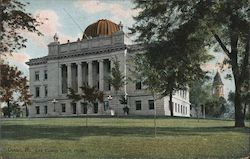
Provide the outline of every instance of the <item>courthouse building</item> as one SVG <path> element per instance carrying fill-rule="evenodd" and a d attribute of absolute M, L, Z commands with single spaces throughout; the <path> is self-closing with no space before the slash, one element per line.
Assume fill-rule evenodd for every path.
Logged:
<path fill-rule="evenodd" d="M 156 108 L 157 115 L 170 115 L 169 102 L 169 97 L 167 96 L 156 101 L 156 106 L 154 105 L 153 98 L 140 81 L 134 82 L 129 80 L 125 86 L 118 91 L 118 96 L 115 95 L 114 90 L 107 80 L 111 72 L 113 65 L 113 60 L 116 56 L 120 63 L 120 71 L 127 77 L 133 78 L 133 74 L 129 71 L 128 67 L 134 67 L 130 59 L 136 54 L 143 53 L 143 49 L 139 44 L 134 44 L 124 32 L 121 24 L 116 24 L 106 19 L 102 19 L 90 25 L 86 28 L 82 39 L 62 44 L 59 43 L 59 37 L 55 34 L 54 41 L 48 44 L 48 55 L 40 58 L 31 59 L 26 63 L 29 65 L 30 79 L 30 91 L 32 95 L 32 104 L 29 108 L 29 116 L 34 117 L 61 116 L 83 116 L 87 114 L 110 115 L 110 110 L 114 110 L 115 114 L 119 115 L 123 115 L 124 113 L 122 104 L 117 105 L 121 95 L 126 95 L 128 100 L 129 114 L 134 115 L 153 115 Z M 93 106 L 89 106 L 85 101 L 72 102 L 67 96 L 68 88 L 72 88 L 77 92 L 81 92 L 80 88 L 85 82 L 90 86 L 95 86 L 105 93 L 104 103 L 96 102 Z M 190 117 L 190 112 L 189 91 L 177 91 L 173 97 L 173 107 L 175 116 L 181 116 Z"/>

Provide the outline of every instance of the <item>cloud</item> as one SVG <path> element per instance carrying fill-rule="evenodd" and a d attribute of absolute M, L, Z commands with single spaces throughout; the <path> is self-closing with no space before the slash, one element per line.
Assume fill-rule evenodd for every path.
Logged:
<path fill-rule="evenodd" d="M 59 21 L 59 18 L 57 14 L 52 10 L 37 10 L 35 13 L 36 19 L 40 22 L 44 24 L 38 27 L 38 29 L 46 36 L 53 36 L 57 31 L 58 27 L 62 26 L 61 25 Z"/>
<path fill-rule="evenodd" d="M 44 36 L 39 36 L 36 34 L 25 31 L 23 32 L 24 36 L 28 37 L 28 40 L 32 41 L 36 46 L 42 48 L 47 47 L 48 44 L 53 41 L 53 36 L 57 33 L 59 37 L 59 41 L 62 43 L 66 43 L 68 39 L 69 40 L 72 41 L 77 39 L 67 35 L 66 35 L 58 31 L 62 25 L 61 24 L 59 20 L 59 17 L 55 11 L 47 9 L 48 10 L 37 10 L 34 14 L 37 20 L 37 21 L 42 23 L 42 25 L 38 26 L 37 30 L 38 29 Z"/>
<path fill-rule="evenodd" d="M 139 10 L 131 9 L 124 9 L 122 5 L 118 4 L 110 3 L 112 2 L 108 3 L 103 1 L 95 0 L 85 0 L 83 1 L 76 1 L 75 6 L 80 8 L 87 13 L 92 14 L 106 11 L 110 12 L 113 16 L 117 16 L 121 18 L 132 18 L 132 16 L 136 16 L 138 14 Z"/>
<path fill-rule="evenodd" d="M 0 57 L 4 59 L 4 60 L 11 61 L 19 63 L 23 63 L 27 62 L 30 58 L 30 56 L 28 54 L 24 53 L 16 53 L 8 54 L 10 53 L 6 53 Z"/>

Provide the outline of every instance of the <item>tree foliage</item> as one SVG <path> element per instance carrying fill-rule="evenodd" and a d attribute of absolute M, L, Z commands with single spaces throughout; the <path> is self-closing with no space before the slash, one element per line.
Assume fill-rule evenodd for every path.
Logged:
<path fill-rule="evenodd" d="M 111 70 L 111 74 L 108 78 L 108 81 L 114 89 L 116 97 L 117 97 L 117 101 L 116 104 L 116 105 L 118 109 L 119 101 L 118 96 L 117 96 L 118 92 L 120 89 L 120 88 L 124 86 L 126 81 L 125 82 L 125 77 L 120 70 L 120 63 L 117 57 L 116 56 L 113 60 L 113 62 L 114 66 L 111 68 L 112 72 Z"/>
<path fill-rule="evenodd" d="M 83 100 L 93 104 L 94 103 L 98 101 L 101 102 L 103 102 L 104 95 L 103 91 L 99 91 L 95 86 L 91 87 L 89 85 L 85 84 L 84 85 L 80 87 L 82 91 L 81 93 L 76 93 L 74 89 L 70 88 L 69 89 L 69 94 L 67 94 L 67 96 L 70 100 L 71 98 L 73 102 L 76 102 L 80 100 Z"/>
<path fill-rule="evenodd" d="M 136 9 L 141 9 L 141 11 L 137 17 L 135 17 L 136 23 L 132 29 L 133 32 L 137 32 L 139 35 L 137 40 L 146 44 L 151 65 L 157 69 L 155 70 L 165 69 L 171 77 L 178 77 L 178 71 L 183 72 L 183 77 L 180 81 L 173 78 L 172 80 L 178 84 L 201 77 L 199 74 L 201 73 L 200 66 L 203 63 L 209 58 L 204 49 L 213 46 L 216 44 L 220 46 L 221 50 L 227 57 L 227 62 L 232 69 L 236 91 L 235 92 L 235 127 L 244 127 L 244 117 L 241 100 L 241 88 L 243 83 L 247 80 L 248 76 L 249 41 L 250 35 L 250 13 L 249 4 L 247 0 L 240 1 L 236 0 L 228 1 L 224 0 L 220 1 L 205 1 L 201 0 L 189 1 L 160 1 L 156 3 L 152 0 L 146 1 L 135 0 Z"/>
<path fill-rule="evenodd" d="M 87 102 L 91 105 L 95 105 L 93 104 L 98 101 L 101 102 L 103 102 L 104 98 L 104 94 L 103 91 L 99 91 L 95 86 L 91 87 L 89 85 L 85 84 L 84 85 L 80 87 L 82 91 L 80 92 L 82 93 L 76 93 L 74 89 L 70 88 L 69 89 L 69 94 L 67 94 L 67 97 L 70 99 L 72 99 L 72 102 L 76 102 L 80 100 L 83 100 Z M 86 128 L 88 125 L 88 119 L 86 115 Z"/>
<path fill-rule="evenodd" d="M 117 58 L 116 56 L 114 60 L 113 58 L 113 62 L 114 66 L 110 69 L 112 69 L 111 74 L 108 79 L 108 81 L 114 89 L 116 93 L 120 90 L 119 89 L 125 85 L 125 78 L 121 71 L 120 70 L 120 63 L 118 59 Z"/>
<path fill-rule="evenodd" d="M 8 110 L 10 110 L 10 109 L 10 104 L 13 103 L 14 97 L 13 99 L 13 95 L 15 92 L 19 92 L 20 94 L 19 99 L 18 101 L 22 102 L 27 105 L 28 104 L 30 104 L 30 99 L 31 95 L 29 95 L 28 90 L 27 82 L 28 82 L 26 78 L 22 76 L 22 72 L 17 69 L 17 67 L 14 67 L 7 64 L 2 63 L 1 65 L 0 63 L 0 70 L 1 74 L 0 83 L 0 91 L 1 89 L 0 100 L 2 102 L 6 102 L 8 107 Z M 10 111 L 8 115 L 10 118 Z"/>
<path fill-rule="evenodd" d="M 21 81 L 19 89 L 20 94 L 19 99 L 19 100 L 22 104 L 23 107 L 24 105 L 26 112 L 26 116 L 27 118 L 29 114 L 28 110 L 28 106 L 31 105 L 31 100 L 29 99 L 33 96 L 29 93 L 29 90 L 28 81 L 26 77 L 24 77 Z"/>
<path fill-rule="evenodd" d="M 16 0 L 0 0 L 0 53 L 7 52 L 12 52 L 22 48 L 26 47 L 25 42 L 26 44 L 27 40 L 23 35 L 21 31 L 33 32 L 40 36 L 42 34 L 37 28 L 38 26 L 42 24 L 37 21 L 30 13 L 26 13 L 26 12 L 25 8 L 28 3 L 24 3 Z"/>

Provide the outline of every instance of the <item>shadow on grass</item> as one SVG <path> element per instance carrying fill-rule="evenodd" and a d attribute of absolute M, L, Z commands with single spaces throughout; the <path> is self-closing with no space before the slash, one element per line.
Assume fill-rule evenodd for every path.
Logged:
<path fill-rule="evenodd" d="M 2 139 L 16 140 L 39 139 L 54 139 L 73 140 L 77 140 L 82 137 L 97 136 L 115 136 L 120 137 L 118 136 L 141 137 L 153 137 L 154 133 L 154 127 L 122 127 L 94 126 L 84 127 L 86 126 L 55 126 L 33 125 L 2 125 Z M 250 129 L 248 128 L 221 127 L 179 127 L 158 127 L 157 130 L 157 135 L 160 136 L 207 136 L 212 135 L 215 133 L 227 133 L 229 132 L 248 133 Z"/>

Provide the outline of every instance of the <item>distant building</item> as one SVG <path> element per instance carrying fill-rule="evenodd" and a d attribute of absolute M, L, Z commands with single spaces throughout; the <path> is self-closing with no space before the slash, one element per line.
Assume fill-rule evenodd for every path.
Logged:
<path fill-rule="evenodd" d="M 120 97 L 115 96 L 114 90 L 108 82 L 107 78 L 111 73 L 111 69 L 113 66 L 113 58 L 116 56 L 120 63 L 120 70 L 128 77 L 133 78 L 132 74 L 127 67 L 133 67 L 133 63 L 129 63 L 135 54 L 143 53 L 143 48 L 137 44 L 133 44 L 127 35 L 123 32 L 121 24 L 116 24 L 108 20 L 102 19 L 90 25 L 86 28 L 82 39 L 77 41 L 60 44 L 57 35 L 54 36 L 54 41 L 48 45 L 48 55 L 40 58 L 32 59 L 28 61 L 30 76 L 30 91 L 32 95 L 32 104 L 29 108 L 29 116 L 34 117 L 59 116 L 79 116 L 89 114 L 96 114 L 101 115 L 110 114 L 110 108 L 114 109 L 115 113 L 120 115 L 124 114 L 122 103 L 118 105 Z M 118 92 L 119 96 L 127 94 L 129 114 L 136 115 L 153 115 L 155 108 L 158 115 L 170 116 L 169 101 L 168 95 L 157 101 L 155 106 L 150 92 L 145 89 L 140 80 L 135 83 L 128 81 L 124 87 Z M 89 107 L 85 101 L 73 102 L 67 98 L 68 88 L 72 88 L 77 92 L 81 92 L 80 88 L 84 83 L 97 88 L 105 93 L 104 103 L 96 102 L 93 107 Z M 182 116 L 189 117 L 190 113 L 189 90 L 182 90 L 175 93 L 173 97 L 173 108 L 175 116 Z M 111 101 L 109 97 L 113 96 Z"/>
<path fill-rule="evenodd" d="M 217 96 L 220 97 L 224 97 L 224 84 L 222 82 L 221 77 L 218 71 L 217 72 L 214 78 L 213 84 L 213 88 L 212 92 L 213 91 L 212 93 Z"/>

